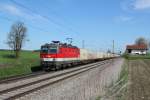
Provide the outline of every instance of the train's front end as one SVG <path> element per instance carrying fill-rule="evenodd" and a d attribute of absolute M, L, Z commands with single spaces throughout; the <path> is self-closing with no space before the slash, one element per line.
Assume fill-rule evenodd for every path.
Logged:
<path fill-rule="evenodd" d="M 50 44 L 46 44 L 41 46 L 40 57 L 41 61 L 41 65 L 44 70 L 50 70 L 55 68 L 56 66 L 56 62 L 57 64 L 56 60 L 59 47 L 58 43 L 52 43 Z"/>

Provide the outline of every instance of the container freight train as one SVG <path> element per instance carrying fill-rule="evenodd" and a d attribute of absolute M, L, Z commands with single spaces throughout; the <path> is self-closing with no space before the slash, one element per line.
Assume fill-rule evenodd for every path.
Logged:
<path fill-rule="evenodd" d="M 116 55 L 110 53 L 94 52 L 90 51 L 86 49 L 81 49 L 75 46 L 70 45 L 72 44 L 61 43 L 58 41 L 52 41 L 52 43 L 43 45 L 41 47 L 40 57 L 41 59 L 41 65 L 43 68 L 43 69 L 48 71 L 49 70 L 57 70 L 65 68 L 69 66 L 77 65 L 82 64 L 90 63 L 102 60 L 109 59 L 110 59 L 116 56 Z"/>

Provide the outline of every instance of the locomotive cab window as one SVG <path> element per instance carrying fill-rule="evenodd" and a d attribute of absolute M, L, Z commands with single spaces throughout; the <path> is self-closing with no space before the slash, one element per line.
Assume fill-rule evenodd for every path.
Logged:
<path fill-rule="evenodd" d="M 48 48 L 44 47 L 41 48 L 41 53 L 48 53 Z"/>
<path fill-rule="evenodd" d="M 50 48 L 49 51 L 49 53 L 57 53 L 57 48 Z"/>

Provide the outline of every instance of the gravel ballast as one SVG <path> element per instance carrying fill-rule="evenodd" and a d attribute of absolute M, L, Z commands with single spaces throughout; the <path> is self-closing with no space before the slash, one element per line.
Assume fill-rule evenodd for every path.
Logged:
<path fill-rule="evenodd" d="M 22 97 L 18 99 L 25 100 L 94 100 L 99 96 L 103 95 L 105 91 L 105 87 L 107 87 L 118 79 L 121 68 L 122 65 L 124 60 L 121 58 L 117 58 L 119 59 L 116 59 L 111 62 L 104 65 L 102 65 L 99 67 L 83 73 L 70 78 L 52 85 L 43 89 L 32 93 L 23 97 Z"/>

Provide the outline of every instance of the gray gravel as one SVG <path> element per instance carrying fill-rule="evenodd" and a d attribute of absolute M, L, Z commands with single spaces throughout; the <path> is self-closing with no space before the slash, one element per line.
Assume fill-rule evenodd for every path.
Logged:
<path fill-rule="evenodd" d="M 5 82 L 1 84 L 0 85 L 0 89 L 1 91 L 4 90 L 14 87 L 22 85 L 33 82 L 39 80 L 50 77 L 60 74 L 68 72 L 74 70 L 82 68 L 89 66 L 87 65 L 83 65 L 85 66 L 77 67 L 73 68 L 60 71 L 52 72 L 38 76 L 30 78 L 25 79 L 21 79 L 17 81 L 9 83 L 5 83 Z M 89 65 L 93 65 L 94 64 L 89 64 Z"/>
<path fill-rule="evenodd" d="M 115 82 L 118 78 L 119 74 L 121 70 L 121 65 L 122 65 L 124 60 L 121 58 L 120 58 L 118 59 L 113 60 L 113 62 L 103 65 L 102 66 L 91 70 L 87 72 L 85 72 L 79 75 L 77 75 L 73 77 L 60 82 L 56 84 L 50 86 L 41 90 L 35 92 L 25 96 L 25 97 L 18 98 L 21 100 L 95 100 L 96 98 L 97 97 L 104 94 L 105 90 L 105 86 L 106 87 Z"/>

